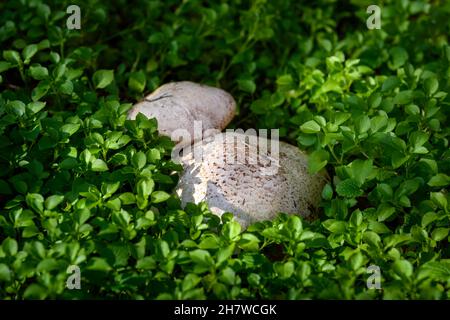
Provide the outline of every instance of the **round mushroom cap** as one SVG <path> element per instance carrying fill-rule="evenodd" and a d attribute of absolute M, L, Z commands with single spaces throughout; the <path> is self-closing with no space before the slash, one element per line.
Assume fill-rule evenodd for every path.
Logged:
<path fill-rule="evenodd" d="M 277 140 L 270 140 L 260 136 L 235 132 L 226 132 L 217 134 L 195 144 L 188 149 L 181 159 L 184 165 L 184 171 L 180 178 L 176 191 L 184 205 L 189 202 L 197 203 L 206 201 L 213 213 L 220 216 L 227 211 L 233 213 L 237 221 L 245 228 L 253 222 L 272 219 L 279 213 L 296 214 L 310 218 L 315 212 L 320 200 L 322 190 L 327 180 L 326 174 L 321 173 L 312 175 L 308 173 L 307 156 L 299 148 Z"/>
<path fill-rule="evenodd" d="M 128 114 L 128 119 L 134 120 L 138 113 L 142 113 L 148 118 L 156 118 L 158 122 L 158 129 L 161 134 L 170 137 L 174 142 L 179 143 L 188 144 L 219 132 L 226 127 L 235 115 L 236 103 L 233 97 L 228 93 L 222 89 L 187 81 L 183 81 L 164 84 L 131 108 Z"/>

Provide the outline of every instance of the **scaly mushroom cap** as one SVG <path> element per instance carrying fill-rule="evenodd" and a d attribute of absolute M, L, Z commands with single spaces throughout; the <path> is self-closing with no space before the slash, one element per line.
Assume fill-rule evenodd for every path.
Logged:
<path fill-rule="evenodd" d="M 221 215 L 226 212 L 232 212 L 237 220 L 244 228 L 256 221 L 273 219 L 280 211 L 289 214 L 299 214 L 305 217 L 311 216 L 319 204 L 321 192 L 327 180 L 324 174 L 309 175 L 307 168 L 307 156 L 296 147 L 283 142 L 276 141 L 235 132 L 218 134 L 207 139 L 194 144 L 189 152 L 181 159 L 184 164 L 184 171 L 175 190 L 180 197 L 183 205 L 189 202 L 198 203 L 205 200 L 214 214 Z M 278 152 L 272 147 L 278 143 L 279 148 Z M 262 153 L 261 150 L 270 150 Z"/>
<path fill-rule="evenodd" d="M 128 119 L 134 120 L 139 112 L 150 118 L 157 118 L 159 131 L 163 135 L 169 136 L 175 142 L 180 142 L 182 139 L 185 144 L 189 144 L 194 141 L 194 127 L 195 122 L 201 123 L 201 129 L 200 133 L 205 137 L 212 134 L 211 128 L 217 131 L 214 134 L 225 128 L 234 116 L 236 107 L 235 101 L 231 95 L 225 91 L 221 89 L 208 86 L 187 81 L 167 83 L 163 85 L 134 106 L 128 113 Z M 190 140 L 179 135 L 180 129 L 188 133 Z M 196 140 L 202 139 L 201 136 Z"/>

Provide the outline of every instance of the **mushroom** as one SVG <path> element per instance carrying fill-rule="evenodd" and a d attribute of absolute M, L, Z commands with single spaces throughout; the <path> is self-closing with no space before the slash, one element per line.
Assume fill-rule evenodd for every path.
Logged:
<path fill-rule="evenodd" d="M 182 162 L 184 169 L 175 191 L 181 199 L 183 206 L 189 202 L 198 203 L 206 200 L 212 212 L 220 216 L 227 211 L 233 213 L 237 221 L 244 227 L 256 221 L 272 219 L 279 213 L 299 214 L 306 218 L 313 217 L 320 200 L 321 192 L 327 180 L 327 176 L 322 173 L 310 175 L 307 169 L 307 156 L 296 147 L 274 139 L 267 139 L 263 136 L 257 136 L 255 132 L 232 132 L 220 133 L 234 117 L 236 104 L 232 96 L 223 90 L 187 81 L 164 84 L 137 104 L 128 112 L 128 119 L 135 119 L 139 112 L 148 117 L 157 119 L 160 134 L 168 136 L 177 144 L 172 153 L 173 160 Z"/>
<path fill-rule="evenodd" d="M 184 170 L 177 185 L 176 192 L 184 205 L 189 202 L 197 203 L 205 200 L 213 213 L 220 216 L 227 211 L 233 213 L 237 221 L 245 228 L 253 222 L 272 219 L 279 213 L 296 214 L 311 218 L 320 201 L 321 192 L 327 180 L 326 174 L 321 173 L 309 175 L 307 165 L 307 156 L 296 147 L 277 140 L 271 140 L 251 134 L 235 132 L 226 132 L 217 134 L 195 144 L 180 158 L 184 165 Z"/>
<path fill-rule="evenodd" d="M 234 116 L 236 107 L 236 102 L 230 94 L 221 89 L 208 86 L 187 81 L 167 83 L 163 85 L 134 106 L 128 113 L 128 119 L 134 120 L 138 113 L 142 113 L 148 118 L 156 118 L 158 122 L 158 126 L 160 134 L 168 136 L 175 142 L 184 145 L 188 145 L 207 136 L 218 133 L 225 128 Z"/>

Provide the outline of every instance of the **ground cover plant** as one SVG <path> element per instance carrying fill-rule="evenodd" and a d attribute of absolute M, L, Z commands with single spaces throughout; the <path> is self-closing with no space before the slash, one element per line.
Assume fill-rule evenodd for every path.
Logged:
<path fill-rule="evenodd" d="M 63 1 L 21 0 L 0 2 L 0 299 L 88 298 L 139 299 L 446 299 L 450 298 L 450 228 L 450 153 L 449 149 L 450 79 L 450 3 L 446 1 L 304 1 L 143 1 Z M 130 105 L 165 82 L 187 80 L 218 86 L 232 93 L 238 104 L 238 114 L 230 127 L 251 128 L 279 128 L 281 138 L 309 152 L 311 173 L 326 168 L 332 180 L 323 190 L 319 218 L 313 222 L 281 213 L 276 220 L 258 223 L 243 231 L 228 213 L 221 220 L 210 213 L 206 204 L 190 205 L 183 210 L 173 192 L 181 167 L 170 160 L 171 140 L 158 136 L 156 120 L 139 117 L 135 122 L 125 120 Z M 81 7 L 81 29 L 68 30 L 66 8 L 73 3 Z M 381 7 L 381 29 L 368 30 L 366 8 L 373 3 Z M 78 266 L 81 273 L 81 289 L 67 289 L 68 267 Z M 380 270 L 379 288 L 368 288 L 369 270 Z"/>

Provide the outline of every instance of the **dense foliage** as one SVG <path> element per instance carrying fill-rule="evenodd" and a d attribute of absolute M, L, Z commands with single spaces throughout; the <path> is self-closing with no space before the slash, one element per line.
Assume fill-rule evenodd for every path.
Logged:
<path fill-rule="evenodd" d="M 17 0 L 0 2 L 0 299 L 46 298 L 143 298 L 147 299 L 236 298 L 319 298 L 450 299 L 450 259 L 449 238 L 450 216 L 450 153 L 449 149 L 450 79 L 450 1 L 381 1 L 381 30 L 368 30 L 366 9 L 373 1 L 358 0 L 276 1 L 146 1 L 79 1 L 82 19 L 80 31 L 66 29 L 67 6 L 78 1 Z M 164 82 L 188 80 L 219 86 L 231 92 L 238 102 L 239 112 L 231 126 L 245 128 L 280 128 L 281 138 L 311 153 L 310 172 L 326 169 L 332 179 L 324 189 L 319 219 L 313 222 L 282 214 L 274 221 L 254 224 L 244 232 L 228 213 L 221 220 L 211 214 L 205 204 L 182 207 L 172 192 L 181 168 L 170 160 L 171 141 L 158 136 L 156 121 L 140 117 L 136 122 L 126 121 L 126 112 L 134 102 Z M 67 267 L 77 264 L 81 271 L 81 290 L 66 288 Z M 381 290 L 367 288 L 367 266 L 378 265 L 381 271 Z"/>

